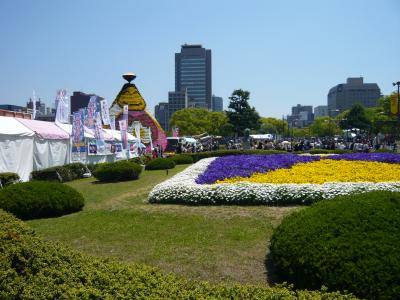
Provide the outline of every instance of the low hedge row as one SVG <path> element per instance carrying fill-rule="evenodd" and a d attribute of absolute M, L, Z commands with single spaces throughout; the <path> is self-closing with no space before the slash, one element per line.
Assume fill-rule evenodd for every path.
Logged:
<path fill-rule="evenodd" d="M 264 288 L 259 286 L 232 284 L 212 284 L 205 282 L 185 280 L 170 274 L 164 274 L 156 269 L 142 265 L 126 264 L 86 256 L 59 244 L 44 241 L 37 237 L 33 231 L 22 222 L 0 210 L 0 299 L 147 299 L 294 299 L 357 299 L 353 296 L 323 291 L 295 291 L 285 287 Z"/>
<path fill-rule="evenodd" d="M 270 257 L 281 280 L 294 284 L 296 288 L 317 289 L 324 285 L 333 290 L 347 290 L 362 298 L 371 299 L 398 299 L 400 292 L 400 193 L 381 191 L 341 197 L 328 201 L 323 201 L 291 215 L 284 219 L 271 238 Z"/>
<path fill-rule="evenodd" d="M 170 157 L 175 163 L 176 165 L 187 164 L 192 164 L 193 162 L 193 157 L 189 155 L 183 154 L 177 154 Z"/>
<path fill-rule="evenodd" d="M 175 163 L 171 158 L 157 158 L 148 162 L 145 167 L 146 170 L 163 170 L 170 169 L 174 168 L 176 164 Z"/>
<path fill-rule="evenodd" d="M 15 173 L 9 172 L 3 172 L 5 173 L 0 173 L 0 178 L 1 184 L 3 187 L 14 183 L 19 181 L 20 179 L 19 175 Z"/>
<path fill-rule="evenodd" d="M 61 183 L 41 181 L 33 181 L 31 182 L 19 183 L 7 186 L 6 188 L 0 190 L 0 208 L 15 215 L 19 218 L 24 219 L 30 219 L 59 216 L 81 210 L 84 204 L 84 198 L 80 193 L 71 187 Z"/>
<path fill-rule="evenodd" d="M 32 172 L 30 177 L 34 180 L 58 181 L 64 182 L 73 180 L 83 178 L 83 174 L 86 173 L 86 168 L 84 164 L 80 163 L 73 163 L 65 165 L 52 167 Z"/>
<path fill-rule="evenodd" d="M 102 182 L 115 182 L 120 181 L 133 180 L 138 179 L 140 174 L 142 170 L 142 167 L 136 163 L 127 160 L 124 160 L 111 163 L 102 163 L 96 166 L 92 174 L 97 179 Z"/>

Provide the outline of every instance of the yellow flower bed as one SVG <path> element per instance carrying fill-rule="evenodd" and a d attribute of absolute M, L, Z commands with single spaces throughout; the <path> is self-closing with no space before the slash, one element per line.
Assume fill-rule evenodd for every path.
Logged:
<path fill-rule="evenodd" d="M 259 183 L 274 183 L 278 184 L 285 183 L 291 183 L 300 184 L 304 183 L 321 184 L 328 182 L 377 182 L 400 181 L 400 165 L 387 163 L 363 161 L 329 160 L 322 160 L 308 163 L 300 163 L 293 166 L 289 169 L 280 169 L 266 173 L 256 173 L 248 178 L 237 177 L 223 180 L 215 183 L 235 183 L 245 181 Z"/>

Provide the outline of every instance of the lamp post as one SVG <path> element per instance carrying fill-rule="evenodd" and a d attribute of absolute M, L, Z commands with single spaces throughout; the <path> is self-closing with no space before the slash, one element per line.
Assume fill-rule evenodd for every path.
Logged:
<path fill-rule="evenodd" d="M 400 81 L 396 81 L 398 82 L 393 82 L 393 86 L 396 86 L 397 84 L 397 114 L 399 121 L 400 119 Z"/>

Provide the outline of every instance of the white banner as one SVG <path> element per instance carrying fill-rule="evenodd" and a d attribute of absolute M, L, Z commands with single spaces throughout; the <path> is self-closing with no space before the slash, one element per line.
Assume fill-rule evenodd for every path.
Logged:
<path fill-rule="evenodd" d="M 106 99 L 100 101 L 101 109 L 101 113 L 104 126 L 105 125 L 110 125 L 110 120 L 109 109 L 108 104 Z"/>
<path fill-rule="evenodd" d="M 124 105 L 123 110 L 123 119 L 127 121 L 128 121 L 128 105 Z"/>
<path fill-rule="evenodd" d="M 110 128 L 113 130 L 115 130 L 115 116 L 113 115 L 111 116 L 110 117 Z"/>
<path fill-rule="evenodd" d="M 128 148 L 127 137 L 127 121 L 125 120 L 120 120 L 119 123 L 121 135 L 121 139 L 123 144 L 123 149 L 127 149 Z"/>
<path fill-rule="evenodd" d="M 57 107 L 55 123 L 69 123 L 69 106 L 67 100 L 67 91 L 64 89 L 57 91 L 56 102 L 57 103 L 58 103 Z"/>
<path fill-rule="evenodd" d="M 87 124 L 88 128 L 93 129 L 94 129 L 95 125 L 96 116 L 97 104 L 96 105 L 97 100 L 97 96 L 91 96 L 88 104 L 87 111 Z"/>

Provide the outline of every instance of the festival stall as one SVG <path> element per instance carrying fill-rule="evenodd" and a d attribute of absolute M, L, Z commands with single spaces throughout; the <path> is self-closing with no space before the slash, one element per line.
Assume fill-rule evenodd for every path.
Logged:
<path fill-rule="evenodd" d="M 33 170 L 38 170 L 54 166 L 64 165 L 70 162 L 70 135 L 66 132 L 51 122 L 40 121 L 27 119 L 18 119 L 16 120 L 35 133 L 33 144 Z"/>
<path fill-rule="evenodd" d="M 25 126 L 21 123 L 16 120 L 18 119 L 11 117 L 0 117 L 0 172 L 10 172 L 17 173 L 23 181 L 28 181 L 33 168 L 33 155 L 35 132 Z"/>

